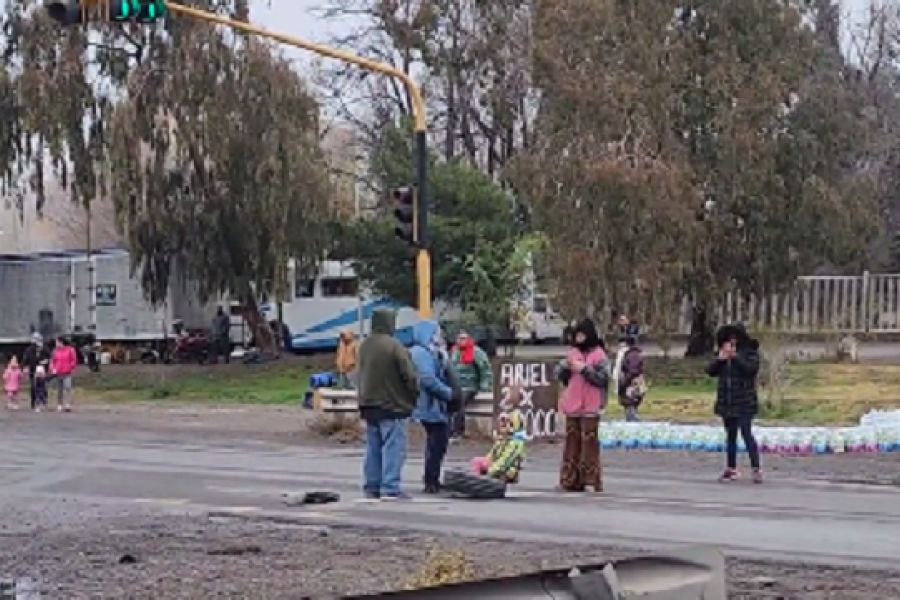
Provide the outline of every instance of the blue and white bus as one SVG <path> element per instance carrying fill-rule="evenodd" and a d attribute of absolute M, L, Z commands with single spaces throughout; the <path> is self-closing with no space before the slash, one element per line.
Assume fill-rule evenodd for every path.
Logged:
<path fill-rule="evenodd" d="M 335 350 L 340 332 L 349 329 L 361 337 L 370 333 L 372 315 L 377 309 L 389 307 L 397 310 L 397 336 L 403 343 L 411 343 L 412 327 L 421 320 L 415 309 L 372 294 L 361 286 L 358 278 L 350 263 L 335 261 L 322 262 L 315 277 L 303 277 L 296 273 L 294 261 L 290 261 L 288 271 L 292 287 L 290 297 L 282 303 L 282 315 L 285 328 L 285 349 L 297 352 L 317 352 Z M 271 302 L 262 304 L 261 309 L 268 322 L 277 321 L 277 304 Z"/>
<path fill-rule="evenodd" d="M 298 275 L 293 259 L 289 263 L 288 274 L 291 284 L 290 297 L 281 302 L 286 350 L 298 352 L 324 352 L 336 349 L 340 332 L 349 329 L 362 338 L 370 332 L 372 315 L 379 308 L 390 307 L 397 311 L 397 338 L 410 345 L 413 326 L 421 320 L 415 309 L 374 294 L 362 287 L 350 262 L 327 261 L 321 262 L 314 278 Z M 549 306 L 545 295 L 534 293 L 533 282 L 528 281 L 526 287 L 528 293 L 516 304 L 525 311 L 520 311 L 517 335 L 520 343 L 537 343 L 561 339 L 564 325 L 561 319 Z M 458 308 L 438 301 L 434 304 L 435 318 L 447 326 L 458 321 L 461 315 Z M 268 323 L 278 320 L 277 305 L 273 302 L 261 304 L 261 310 Z"/>

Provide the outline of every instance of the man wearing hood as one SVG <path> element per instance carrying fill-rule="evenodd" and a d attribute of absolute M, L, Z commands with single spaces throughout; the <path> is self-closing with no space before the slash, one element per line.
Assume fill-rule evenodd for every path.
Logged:
<path fill-rule="evenodd" d="M 449 362 L 445 358 L 441 350 L 440 328 L 437 322 L 428 320 L 418 323 L 413 330 L 413 345 L 410 352 L 418 374 L 419 391 L 413 418 L 420 423 L 426 431 L 425 466 L 423 480 L 425 494 L 439 493 L 442 462 L 446 454 L 449 438 L 449 428 L 448 405 L 453 397 Z"/>
<path fill-rule="evenodd" d="M 750 337 L 743 325 L 738 323 L 722 327 L 717 333 L 716 339 L 719 350 L 717 355 L 706 368 L 709 375 L 718 379 L 715 413 L 721 417 L 726 431 L 726 448 L 727 462 L 726 469 L 719 480 L 727 482 L 739 479 L 739 473 L 736 468 L 737 448 L 737 438 L 739 431 L 745 443 L 750 458 L 754 483 L 763 482 L 758 446 L 752 431 L 752 422 L 758 411 L 757 376 L 760 365 L 759 343 Z"/>
<path fill-rule="evenodd" d="M 364 465 L 364 492 L 368 498 L 405 499 L 409 497 L 401 489 L 402 470 L 406 459 L 407 443 L 407 423 L 415 405 L 418 388 L 416 371 L 406 348 L 393 337 L 396 323 L 396 312 L 389 309 L 381 309 L 373 314 L 371 335 L 361 344 L 358 355 L 359 383 L 358 399 L 361 415 L 367 425 L 367 447 Z"/>

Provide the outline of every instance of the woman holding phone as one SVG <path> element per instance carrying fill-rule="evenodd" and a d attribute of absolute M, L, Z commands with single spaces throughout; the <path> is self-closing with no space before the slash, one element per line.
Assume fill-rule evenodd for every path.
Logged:
<path fill-rule="evenodd" d="M 739 432 L 745 443 L 753 471 L 753 483 L 763 483 L 758 446 L 752 431 L 752 422 L 758 411 L 757 377 L 760 364 L 759 343 L 750 337 L 742 324 L 733 324 L 722 327 L 717 333 L 717 354 L 706 369 L 711 377 L 718 377 L 717 396 L 714 412 L 721 417 L 726 431 L 726 468 L 720 479 L 723 483 L 739 479 L 740 474 L 737 468 L 737 437 Z"/>

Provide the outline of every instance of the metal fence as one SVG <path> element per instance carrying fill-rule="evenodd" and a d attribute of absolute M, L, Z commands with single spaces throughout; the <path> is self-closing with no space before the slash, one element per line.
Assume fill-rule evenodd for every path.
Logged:
<path fill-rule="evenodd" d="M 740 321 L 755 328 L 769 328 L 775 331 L 799 333 L 834 332 L 849 333 L 900 333 L 900 274 L 875 274 L 867 272 L 859 276 L 802 276 L 788 293 L 759 296 L 728 293 L 715 312 L 719 323 Z M 683 305 L 679 328 L 683 334 L 690 331 L 689 313 Z"/>

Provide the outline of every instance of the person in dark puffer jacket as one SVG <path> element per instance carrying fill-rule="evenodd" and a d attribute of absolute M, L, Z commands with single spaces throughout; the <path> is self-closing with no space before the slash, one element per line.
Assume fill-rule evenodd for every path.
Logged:
<path fill-rule="evenodd" d="M 716 334 L 718 353 L 706 369 L 709 375 L 718 379 L 715 413 L 721 417 L 726 431 L 727 466 L 720 480 L 726 482 L 738 479 L 739 473 L 736 468 L 737 436 L 739 431 L 749 453 L 755 483 L 763 483 L 758 446 L 752 431 L 752 422 L 759 409 L 757 389 L 757 378 L 761 359 L 758 342 L 750 337 L 741 323 L 723 326 Z"/>

